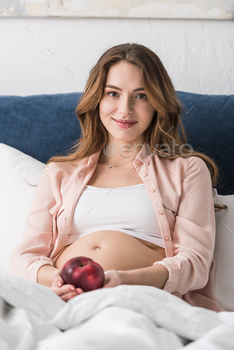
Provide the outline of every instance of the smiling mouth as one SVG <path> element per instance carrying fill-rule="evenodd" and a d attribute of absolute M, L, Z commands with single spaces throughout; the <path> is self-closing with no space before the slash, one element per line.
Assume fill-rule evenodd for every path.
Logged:
<path fill-rule="evenodd" d="M 136 121 L 122 121 L 116 120 L 113 118 L 112 117 L 113 120 L 119 123 L 126 124 L 134 124 L 138 122 Z"/>

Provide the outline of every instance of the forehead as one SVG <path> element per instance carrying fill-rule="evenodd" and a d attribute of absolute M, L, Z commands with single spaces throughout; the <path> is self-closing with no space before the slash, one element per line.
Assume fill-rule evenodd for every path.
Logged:
<path fill-rule="evenodd" d="M 106 84 L 111 84 L 116 86 L 123 87 L 118 85 L 130 85 L 136 87 L 143 86 L 143 74 L 142 69 L 137 66 L 125 61 L 121 61 L 109 68 L 109 69 L 106 80 Z"/>

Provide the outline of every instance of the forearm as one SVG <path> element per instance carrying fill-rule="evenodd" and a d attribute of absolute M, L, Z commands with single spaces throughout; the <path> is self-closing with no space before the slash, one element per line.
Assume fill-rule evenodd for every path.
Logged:
<path fill-rule="evenodd" d="M 38 271 L 37 279 L 38 283 L 46 286 L 51 287 L 52 283 L 52 276 L 55 271 L 58 270 L 58 269 L 49 265 L 43 265 Z"/>
<path fill-rule="evenodd" d="M 121 284 L 142 285 L 154 286 L 162 290 L 169 276 L 169 274 L 168 269 L 161 265 L 154 265 L 145 268 L 123 271 L 118 271 L 121 280 Z"/>

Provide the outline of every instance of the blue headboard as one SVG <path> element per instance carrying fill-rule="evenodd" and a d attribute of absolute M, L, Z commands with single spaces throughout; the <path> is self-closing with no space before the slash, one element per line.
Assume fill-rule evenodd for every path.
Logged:
<path fill-rule="evenodd" d="M 54 155 L 64 155 L 77 140 L 81 135 L 81 131 L 78 119 L 75 112 L 81 93 L 63 93 L 65 94 L 37 95 L 23 97 L 17 96 L 0 96 L 0 142 L 13 147 L 45 163 Z M 193 149 L 204 153 L 213 159 L 220 168 L 222 177 L 222 181 L 217 188 L 219 194 L 224 195 L 234 194 L 234 159 L 232 146 L 234 139 L 234 95 L 204 95 L 185 92 L 177 91 L 177 96 L 185 107 L 185 111 L 181 117 L 186 133 L 188 143 L 192 145 Z"/>

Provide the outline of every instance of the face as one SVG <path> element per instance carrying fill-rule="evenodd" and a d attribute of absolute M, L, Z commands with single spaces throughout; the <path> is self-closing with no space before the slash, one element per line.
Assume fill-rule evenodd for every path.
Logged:
<path fill-rule="evenodd" d="M 127 143 L 131 145 L 144 143 L 144 136 L 143 134 L 150 124 L 154 115 L 154 108 L 148 101 L 143 86 L 143 75 L 142 70 L 138 67 L 125 61 L 120 61 L 109 69 L 106 81 L 104 92 L 101 100 L 99 104 L 99 113 L 101 121 L 107 130 L 108 132 L 109 143 L 114 142 L 118 144 Z M 137 122 L 134 124 L 118 124 L 114 121 L 117 119 L 122 120 L 122 121 L 131 120 Z"/>

